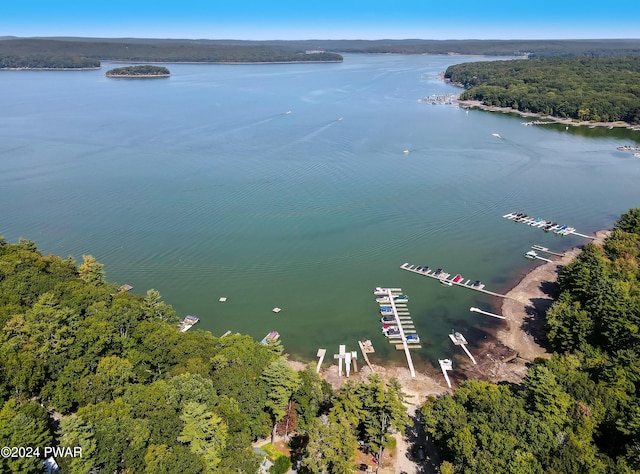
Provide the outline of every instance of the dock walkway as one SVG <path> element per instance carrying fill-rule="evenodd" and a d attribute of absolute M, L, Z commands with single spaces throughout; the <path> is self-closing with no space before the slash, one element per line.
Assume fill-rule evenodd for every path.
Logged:
<path fill-rule="evenodd" d="M 593 240 L 595 236 L 590 236 L 577 232 L 576 229 L 568 226 L 555 223 L 556 222 L 547 221 L 541 218 L 533 218 L 521 212 L 512 212 L 502 216 L 503 218 L 511 220 L 515 222 L 522 223 L 534 227 L 541 228 L 548 232 L 553 232 L 557 235 L 565 236 L 568 235 L 574 235 Z"/>
<path fill-rule="evenodd" d="M 372 345 L 370 340 L 362 341 L 364 340 L 359 340 L 358 342 L 361 352 L 366 363 L 369 368 L 372 372 L 376 372 L 371 364 L 368 357 L 368 353 L 374 352 L 374 349 Z"/>
<path fill-rule="evenodd" d="M 383 303 L 385 306 L 389 305 L 392 309 L 400 334 L 401 341 L 396 342 L 401 342 L 406 356 L 410 372 L 412 377 L 415 378 L 416 374 L 412 359 L 410 353 L 409 347 L 406 340 L 405 332 L 403 326 L 404 322 L 400 320 L 399 312 L 393 297 L 398 295 L 393 292 L 401 292 L 401 289 L 387 288 L 387 295 L 389 300 L 388 304 L 387 302 Z M 411 332 L 415 333 L 415 329 Z"/>
<path fill-rule="evenodd" d="M 404 263 L 400 268 L 420 275 L 429 277 L 437 280 L 444 281 L 448 284 L 460 286 L 494 296 L 504 298 L 508 298 L 507 296 L 484 289 L 484 284 L 476 284 L 470 283 L 470 280 L 464 281 L 464 278 L 454 282 L 455 279 L 446 279 L 450 274 L 443 272 L 436 274 L 436 271 L 427 268 L 427 270 L 418 270 L 418 268 L 425 268 L 419 266 L 408 264 L 410 263 Z"/>

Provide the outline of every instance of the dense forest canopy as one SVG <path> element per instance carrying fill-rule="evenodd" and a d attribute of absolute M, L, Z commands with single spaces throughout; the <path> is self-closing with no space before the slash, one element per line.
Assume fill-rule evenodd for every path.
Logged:
<path fill-rule="evenodd" d="M 148 76 L 170 76 L 170 71 L 165 67 L 149 65 L 138 65 L 136 66 L 129 66 L 111 69 L 106 72 L 107 76 L 125 77 Z"/>
<path fill-rule="evenodd" d="M 189 51 L 223 50 L 227 48 L 236 48 L 240 51 L 249 48 L 262 48 L 301 52 L 312 50 L 358 53 L 431 54 L 460 54 L 502 56 L 554 57 L 561 56 L 609 57 L 616 56 L 640 56 L 640 39 L 545 40 L 433 40 L 415 39 L 393 40 L 384 39 L 376 40 L 297 40 L 277 41 L 209 40 L 118 38 L 17 38 L 9 37 L 3 39 L 11 42 L 5 45 L 0 38 L 0 56 L 7 47 L 19 54 L 66 49 L 87 48 L 95 50 L 111 50 L 115 54 L 122 54 L 121 48 L 117 45 L 140 48 L 136 51 L 147 51 L 151 60 L 160 61 L 151 56 L 178 49 L 189 55 Z M 99 56 L 102 60 L 108 57 Z"/>
<path fill-rule="evenodd" d="M 43 255 L 32 241 L 24 240 L 12 245 L 0 237 L 0 446 L 57 446 L 82 448 L 82 457 L 59 457 L 57 461 L 63 472 L 148 473 L 256 473 L 262 460 L 251 448 L 251 441 L 280 433 L 292 435 L 292 457 L 306 474 L 354 472 L 356 450 L 367 450 L 376 457 L 391 443 L 390 430 L 402 430 L 407 421 L 402 392 L 395 379 L 387 383 L 373 374 L 366 382 L 350 382 L 334 393 L 310 365 L 299 373 L 289 366 L 279 340 L 260 343 L 240 334 L 217 337 L 206 331 L 178 332 L 176 312 L 152 289 L 139 296 L 105 280 L 104 266 L 88 255 L 81 264 L 52 255 Z M 0 457 L 0 472 L 41 473 L 42 452 L 36 457 Z M 287 456 L 279 455 L 271 472 L 284 474 L 292 465 Z"/>
<path fill-rule="evenodd" d="M 91 59 L 79 56 L 57 55 L 30 54 L 28 55 L 0 55 L 0 69 L 96 69 L 100 67 L 100 61 L 96 59 Z"/>
<path fill-rule="evenodd" d="M 547 313 L 547 340 L 556 353 L 549 359 L 536 359 L 522 385 L 497 385 L 474 380 L 465 382 L 453 395 L 430 399 L 421 409 L 420 415 L 426 430 L 431 433 L 445 460 L 441 468 L 441 473 L 595 473 L 640 473 L 640 209 L 635 208 L 623 215 L 602 247 L 587 243 L 578 258 L 563 269 L 558 282 L 559 295 Z"/>
<path fill-rule="evenodd" d="M 341 62 L 343 57 L 338 54 L 321 51 L 311 51 L 296 48 L 286 45 L 254 43 L 240 44 L 213 44 L 190 41 L 179 41 L 171 42 L 150 40 L 146 42 L 122 40 L 118 41 L 94 40 L 22 39 L 0 39 L 0 58 L 9 57 L 32 57 L 38 55 L 44 62 L 44 58 L 81 57 L 99 61 L 142 62 L 161 62 L 232 63 L 255 62 L 277 63 L 282 62 Z"/>
<path fill-rule="evenodd" d="M 640 123 L 640 57 L 621 58 L 554 58 L 466 63 L 450 66 L 445 73 L 446 78 L 467 88 L 461 95 L 462 100 L 481 100 L 486 105 L 508 107 L 525 112 L 530 112 L 580 120 L 611 122 L 622 121 L 634 124 Z"/>
<path fill-rule="evenodd" d="M 640 40 L 633 39 L 623 40 L 422 40 L 418 39 L 396 40 L 326 40 L 270 41 L 214 40 L 111 38 L 25 38 L 3 37 L 0 41 L 0 67 L 32 67 L 36 68 L 59 67 L 77 68 L 77 61 L 70 58 L 81 58 L 85 61 L 161 62 L 330 62 L 342 61 L 342 56 L 336 52 L 355 53 L 432 54 L 456 54 L 502 56 L 551 57 L 619 57 L 640 56 Z M 27 66 L 1 66 L 5 64 L 30 64 Z M 67 59 L 61 63 L 61 58 Z"/>

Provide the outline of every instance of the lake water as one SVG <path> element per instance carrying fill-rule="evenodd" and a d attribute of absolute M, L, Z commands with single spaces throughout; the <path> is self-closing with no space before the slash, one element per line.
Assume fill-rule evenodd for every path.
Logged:
<path fill-rule="evenodd" d="M 219 335 L 230 329 L 259 338 L 277 329 L 288 354 L 311 360 L 320 346 L 333 354 L 340 343 L 355 351 L 358 339 L 371 338 L 377 351 L 371 358 L 376 363 L 402 362 L 403 358 L 381 335 L 378 310 L 371 292 L 375 286 L 402 287 L 410 298 L 409 307 L 424 347 L 416 353 L 419 369 L 441 357 L 458 354 L 446 336 L 453 328 L 466 333 L 472 344 L 498 323 L 468 311 L 474 305 L 498 310 L 500 301 L 463 288 L 445 288 L 433 280 L 398 269 L 403 262 L 426 264 L 484 282 L 489 289 L 503 293 L 534 264 L 521 257 L 535 243 L 558 251 L 586 241 L 577 237 L 559 237 L 500 218 L 512 209 L 568 224 L 585 233 L 611 226 L 620 213 L 639 204 L 640 160 L 615 146 L 639 143 L 640 132 L 545 125 L 524 127 L 516 116 L 429 105 L 417 99 L 436 93 L 456 93 L 460 90 L 436 78 L 450 64 L 481 59 L 476 57 L 346 55 L 342 64 L 260 65 L 172 65 L 169 79 L 135 80 L 107 79 L 102 71 L 65 72 L 7 71 L 0 73 L 0 176 L 1 232 L 9 242 L 24 237 L 35 241 L 44 252 L 81 259 L 89 253 L 105 264 L 108 280 L 131 284 L 139 294 L 153 287 L 182 315 L 199 315 L 199 327 Z"/>

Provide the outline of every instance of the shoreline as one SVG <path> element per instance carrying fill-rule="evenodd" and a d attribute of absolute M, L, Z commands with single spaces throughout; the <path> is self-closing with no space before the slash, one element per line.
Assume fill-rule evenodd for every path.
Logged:
<path fill-rule="evenodd" d="M 640 131 L 640 125 L 635 125 L 625 122 L 602 122 L 580 121 L 570 118 L 564 118 L 543 114 L 528 112 L 523 112 L 509 107 L 489 106 L 484 104 L 480 101 L 476 100 L 462 100 L 458 99 L 457 102 L 461 107 L 471 109 L 476 108 L 482 110 L 491 112 L 512 113 L 524 117 L 528 117 L 537 118 L 554 122 L 560 124 L 575 126 L 602 127 L 611 128 L 625 128 L 637 131 Z"/>
<path fill-rule="evenodd" d="M 515 372 L 521 372 L 524 368 L 524 375 L 529 364 L 539 357 L 547 358 L 551 356 L 545 344 L 544 319 L 548 307 L 554 302 L 553 295 L 555 283 L 562 268 L 572 262 L 582 250 L 582 246 L 571 248 L 565 252 L 563 257 L 556 258 L 553 262 L 548 262 L 537 266 L 525 274 L 523 278 L 508 292 L 501 306 L 501 314 L 506 317 L 506 327 L 498 328 L 495 335 L 496 341 L 513 352 L 512 356 L 513 366 L 520 368 Z M 502 371 L 507 364 L 503 361 L 495 361 L 496 370 L 494 376 L 499 379 L 500 375 L 512 375 L 513 370 Z M 601 230 L 594 233 L 595 237 L 592 242 L 601 245 L 606 237 L 611 234 L 611 230 Z"/>
<path fill-rule="evenodd" d="M 572 261 L 582 251 L 581 246 L 568 249 L 562 257 L 556 258 L 553 262 L 540 264 L 528 271 L 506 294 L 506 298 L 498 306 L 506 320 L 499 327 L 488 329 L 486 338 L 471 345 L 478 364 L 473 366 L 464 354 L 455 354 L 454 359 L 454 370 L 448 374 L 453 383 L 453 388 L 449 390 L 439 367 L 421 363 L 416 369 L 416 377 L 412 378 L 407 367 L 400 365 L 383 366 L 372 363 L 373 369 L 386 381 L 393 377 L 398 379 L 403 389 L 408 395 L 408 410 L 413 411 L 430 395 L 453 393 L 462 381 L 471 378 L 497 383 L 504 381 L 519 384 L 526 377 L 529 365 L 538 357 L 548 358 L 552 355 L 547 349 L 544 339 L 544 317 L 547 309 L 553 302 L 554 285 L 561 269 Z M 320 376 L 336 390 L 347 380 L 365 381 L 372 372 L 358 356 L 359 372 L 353 372 L 349 378 L 338 376 L 338 368 L 336 364 L 321 368 Z M 308 363 L 315 365 L 315 361 L 288 360 L 289 364 L 297 370 L 303 370 Z M 611 234 L 611 230 L 601 230 L 594 233 L 594 243 L 601 245 L 605 237 Z"/>

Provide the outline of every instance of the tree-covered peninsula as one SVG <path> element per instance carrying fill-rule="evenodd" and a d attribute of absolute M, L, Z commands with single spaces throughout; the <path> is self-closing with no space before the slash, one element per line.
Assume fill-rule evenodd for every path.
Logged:
<path fill-rule="evenodd" d="M 344 59 L 340 54 L 314 49 L 303 49 L 287 42 L 252 42 L 232 41 L 132 39 L 115 39 L 59 38 L 53 39 L 31 38 L 0 38 L 0 58 L 7 57 L 23 58 L 39 55 L 44 59 L 58 57 L 82 57 L 97 61 L 108 61 L 134 63 L 145 62 L 182 63 L 295 63 L 340 62 Z"/>
<path fill-rule="evenodd" d="M 49 70 L 98 69 L 101 61 L 80 56 L 56 55 L 30 54 L 28 55 L 0 55 L 0 69 L 45 69 Z"/>
<path fill-rule="evenodd" d="M 464 100 L 477 100 L 488 106 L 508 107 L 515 110 L 583 121 L 606 122 L 620 121 L 632 124 L 640 124 L 640 57 L 612 58 L 584 58 L 554 58 L 466 63 L 450 66 L 445 73 L 445 78 L 466 88 L 460 98 Z"/>
<path fill-rule="evenodd" d="M 170 72 L 168 68 L 159 66 L 147 65 L 138 65 L 136 66 L 129 66 L 111 69 L 107 71 L 105 75 L 108 77 L 125 78 L 139 78 L 162 77 L 166 77 L 170 76 Z"/>

